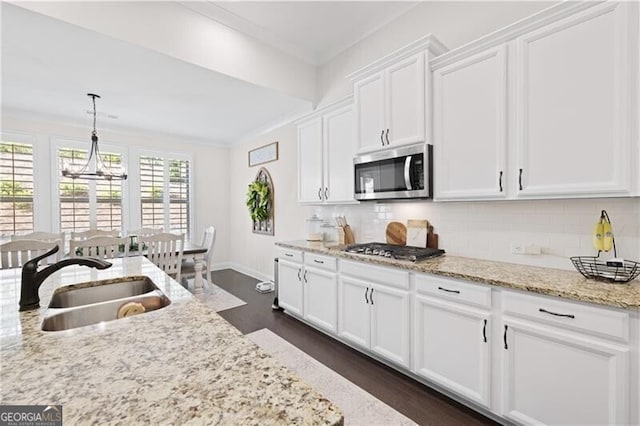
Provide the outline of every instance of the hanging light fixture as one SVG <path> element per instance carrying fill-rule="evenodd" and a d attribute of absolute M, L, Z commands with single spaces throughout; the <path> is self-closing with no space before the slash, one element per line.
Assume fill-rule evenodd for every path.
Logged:
<path fill-rule="evenodd" d="M 86 164 L 80 167 L 75 166 L 69 162 L 62 165 L 62 175 L 71 179 L 106 180 L 126 180 L 128 176 L 121 164 L 113 165 L 106 165 L 100 153 L 98 145 L 98 138 L 96 128 L 96 98 L 100 98 L 100 95 L 89 93 L 86 95 L 92 98 L 93 108 L 93 129 L 91 137 L 91 146 Z"/>

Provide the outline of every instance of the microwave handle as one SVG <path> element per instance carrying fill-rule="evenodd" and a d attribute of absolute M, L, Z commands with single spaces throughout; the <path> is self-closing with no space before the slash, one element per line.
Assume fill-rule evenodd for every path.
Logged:
<path fill-rule="evenodd" d="M 410 175 L 411 164 L 412 156 L 408 156 L 405 158 L 404 173 L 404 178 L 406 187 L 408 191 L 412 190 Z"/>

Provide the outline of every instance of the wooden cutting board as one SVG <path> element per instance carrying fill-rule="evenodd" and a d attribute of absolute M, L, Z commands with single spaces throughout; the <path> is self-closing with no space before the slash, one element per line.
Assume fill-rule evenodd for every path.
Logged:
<path fill-rule="evenodd" d="M 391 222 L 387 225 L 386 232 L 386 244 L 398 245 L 402 246 L 406 245 L 407 231 L 407 227 L 403 223 L 399 222 Z"/>
<path fill-rule="evenodd" d="M 411 246 L 425 248 L 427 247 L 427 237 L 429 222 L 426 220 L 407 220 L 407 240 L 406 245 Z"/>

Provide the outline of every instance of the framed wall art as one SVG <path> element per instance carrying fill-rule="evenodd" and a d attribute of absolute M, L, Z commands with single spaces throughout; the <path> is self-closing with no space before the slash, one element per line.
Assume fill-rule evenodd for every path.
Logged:
<path fill-rule="evenodd" d="M 248 166 L 251 167 L 262 164 L 278 160 L 278 141 L 272 143 L 249 151 L 248 154 Z"/>

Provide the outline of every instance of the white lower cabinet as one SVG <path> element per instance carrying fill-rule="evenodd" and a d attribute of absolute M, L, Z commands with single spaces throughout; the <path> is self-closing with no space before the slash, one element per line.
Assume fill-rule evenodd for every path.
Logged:
<path fill-rule="evenodd" d="M 309 253 L 303 255 L 301 252 L 281 250 L 278 256 L 278 304 L 289 313 L 303 318 L 309 322 L 332 333 L 337 333 L 337 275 L 335 271 L 335 258 L 330 258 Z M 302 263 L 304 258 L 304 262 L 317 263 L 321 267 L 312 267 Z M 296 261 L 286 260 L 286 258 L 297 260 Z"/>
<path fill-rule="evenodd" d="M 369 350 L 394 363 L 406 368 L 410 368 L 410 298 L 409 291 L 372 283 L 372 280 L 341 275 L 339 279 L 339 311 L 338 332 L 339 336 L 348 341 Z M 375 268 L 373 272 L 375 278 Z"/>
<path fill-rule="evenodd" d="M 414 333 L 415 373 L 439 384 L 485 407 L 490 406 L 490 363 L 491 357 L 490 326 L 491 314 L 487 311 L 469 307 L 435 298 L 418 295 L 415 299 L 414 310 Z"/>
<path fill-rule="evenodd" d="M 576 425 L 601 425 L 628 424 L 629 416 L 628 347 L 571 332 L 565 332 L 558 328 L 540 325 L 505 317 L 503 327 L 502 370 L 502 416 L 521 424 Z"/>
<path fill-rule="evenodd" d="M 337 329 L 337 277 L 336 273 L 329 272 L 316 268 L 306 267 L 303 273 L 304 291 L 304 319 L 324 329 L 335 333 Z"/>
<path fill-rule="evenodd" d="M 278 304 L 283 308 L 289 312 L 296 315 L 302 316 L 304 299 L 303 298 L 303 291 L 302 276 L 303 268 L 302 264 L 288 261 L 279 258 L 278 265 Z"/>

